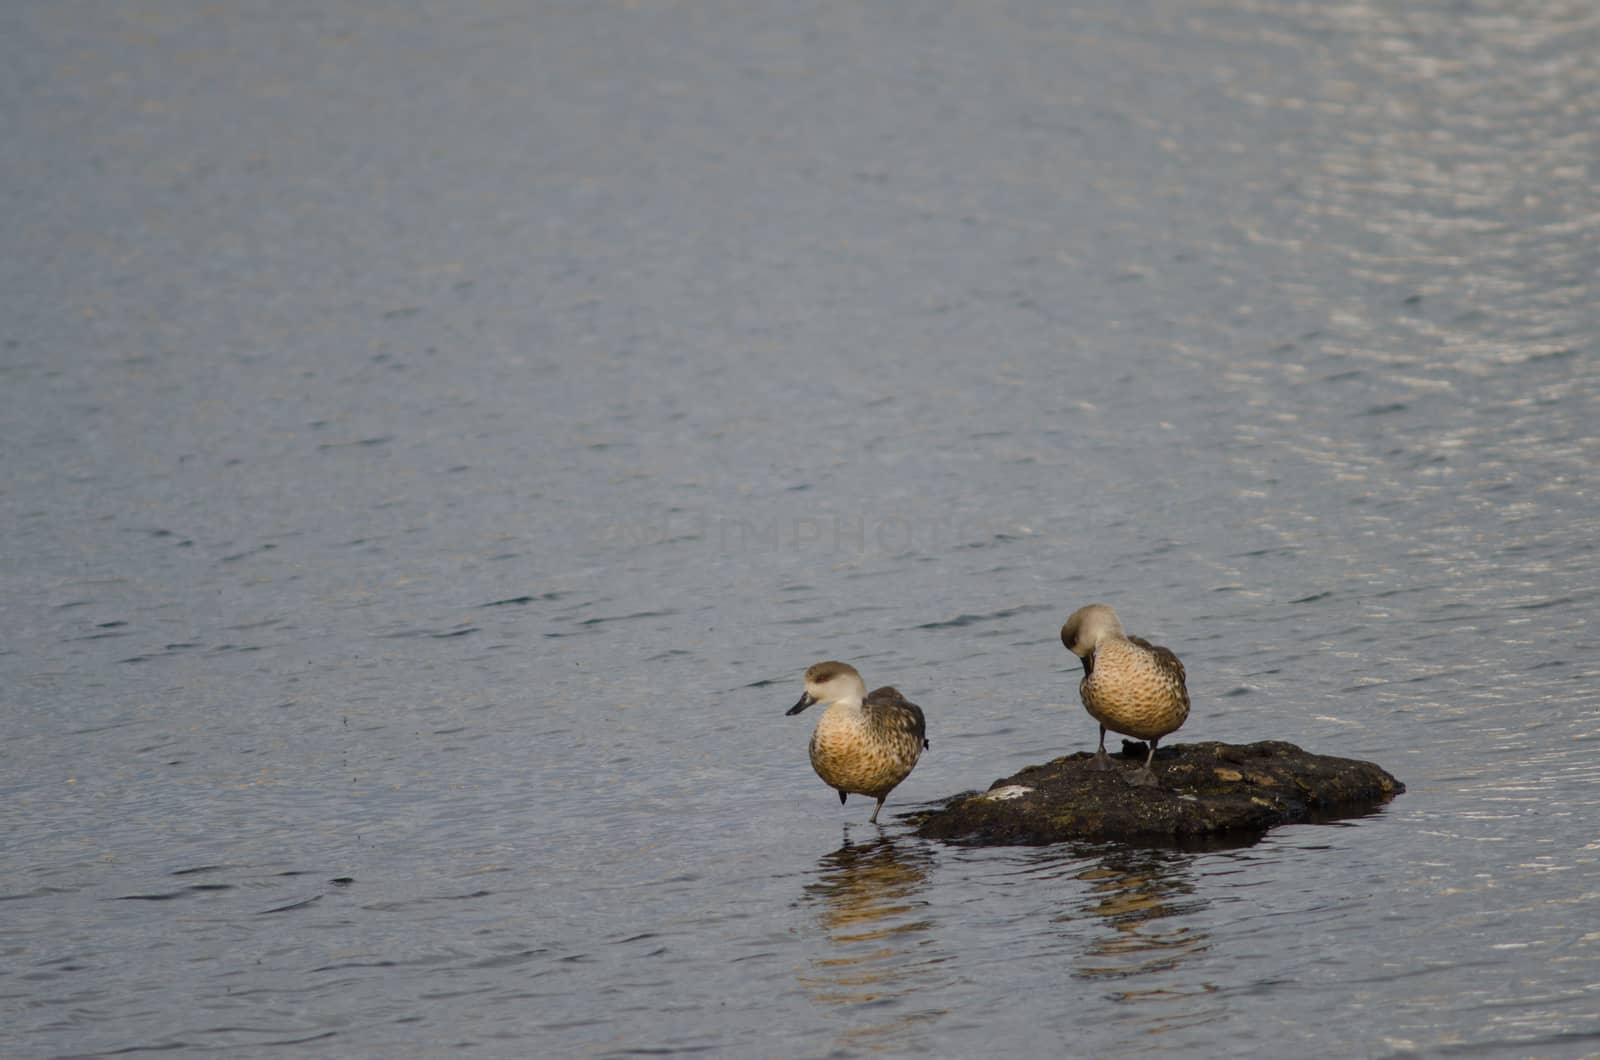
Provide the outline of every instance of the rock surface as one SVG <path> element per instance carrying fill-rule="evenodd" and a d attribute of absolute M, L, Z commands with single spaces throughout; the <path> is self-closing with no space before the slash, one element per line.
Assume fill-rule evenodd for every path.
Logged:
<path fill-rule="evenodd" d="M 1209 742 L 1163 746 L 1155 758 L 1156 787 L 1132 786 L 1125 777 L 1144 760 L 1145 744 L 1125 741 L 1123 753 L 1112 758 L 1117 769 L 1099 772 L 1088 767 L 1093 755 L 1082 752 L 1030 767 L 993 783 L 985 793 L 968 792 L 948 799 L 943 807 L 919 816 L 917 835 L 973 845 L 1044 844 L 1065 841 L 1123 841 L 1152 845 L 1200 846 L 1250 843 L 1278 824 L 1338 819 L 1367 813 L 1406 789 L 1402 783 L 1373 763 L 1309 753 L 1288 742 L 1267 741 L 1244 745 Z"/>

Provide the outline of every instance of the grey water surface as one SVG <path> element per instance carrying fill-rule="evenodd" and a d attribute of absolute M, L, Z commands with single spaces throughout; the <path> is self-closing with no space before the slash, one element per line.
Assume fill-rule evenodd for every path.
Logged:
<path fill-rule="evenodd" d="M 1600 360 L 1600 9 L 1587 2 L 1168 0 L 914 4 L 613 2 L 17 3 L 0 10 L 0 527 L 0 1055 L 171 1056 L 1600 1056 Z M 1248 848 L 1193 853 L 1120 847 L 969 849 L 917 841 L 899 815 L 1094 742 L 1059 622 L 1093 600 L 1186 660 L 1195 710 L 1175 740 L 1280 740 L 1384 765 L 1410 790 L 1373 816 L 1285 829 Z M 924 706 L 933 746 L 872 828 L 863 798 L 841 807 L 805 759 L 812 715 L 786 719 L 806 664 L 839 657 Z"/>

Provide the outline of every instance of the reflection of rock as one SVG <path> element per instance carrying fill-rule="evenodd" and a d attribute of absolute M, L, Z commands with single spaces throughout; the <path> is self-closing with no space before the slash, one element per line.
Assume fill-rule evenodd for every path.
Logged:
<path fill-rule="evenodd" d="M 930 958 L 917 952 L 931 923 L 921 914 L 926 904 L 920 898 L 932 860 L 932 853 L 922 844 L 903 847 L 882 836 L 863 844 L 847 844 L 820 859 L 818 878 L 806 886 L 807 899 L 822 903 L 819 920 L 830 944 L 825 954 L 813 960 L 800 980 L 818 1004 L 852 1006 L 898 999 L 923 985 Z M 845 1035 L 850 1050 L 886 1048 L 901 1040 L 932 1013 L 885 1013 L 885 1022 L 854 1027 Z"/>
<path fill-rule="evenodd" d="M 1404 785 L 1376 765 L 1362 761 L 1311 754 L 1287 742 L 1269 741 L 1242 746 L 1210 742 L 1164 747 L 1154 760 L 1159 787 L 1130 786 L 1123 777 L 1124 768 L 1101 772 L 1086 767 L 1093 756 L 1079 752 L 994 782 L 989 792 L 955 795 L 941 808 L 919 816 L 917 835 L 980 845 L 1051 843 L 1066 840 L 1128 840 L 1150 845 L 1199 846 L 1253 841 L 1277 824 L 1335 819 L 1365 813 L 1405 790 Z M 1136 761 L 1143 758 L 1144 745 L 1128 743 L 1123 756 Z"/>

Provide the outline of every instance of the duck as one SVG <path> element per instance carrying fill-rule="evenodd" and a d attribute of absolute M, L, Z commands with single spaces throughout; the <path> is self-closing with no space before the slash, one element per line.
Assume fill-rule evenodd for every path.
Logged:
<path fill-rule="evenodd" d="M 1108 730 L 1146 741 L 1149 747 L 1145 762 L 1127 778 L 1133 784 L 1147 786 L 1159 784 L 1151 765 L 1159 740 L 1182 727 L 1191 710 L 1184 666 L 1173 651 L 1127 633 L 1112 606 L 1096 603 L 1079 608 L 1070 615 L 1059 633 L 1064 646 L 1083 661 L 1084 674 L 1078 687 L 1084 708 L 1100 725 L 1098 748 L 1090 767 L 1101 771 L 1116 768 L 1103 746 Z"/>
<path fill-rule="evenodd" d="M 785 716 L 795 716 L 815 704 L 825 705 L 809 742 L 809 757 L 816 774 L 838 793 L 842 805 L 850 794 L 862 794 L 878 800 L 868 823 L 876 824 L 888 794 L 912 772 L 924 750 L 929 748 L 924 712 L 893 687 L 885 686 L 868 693 L 861 675 L 853 666 L 836 660 L 812 664 L 804 673 L 804 693 Z"/>

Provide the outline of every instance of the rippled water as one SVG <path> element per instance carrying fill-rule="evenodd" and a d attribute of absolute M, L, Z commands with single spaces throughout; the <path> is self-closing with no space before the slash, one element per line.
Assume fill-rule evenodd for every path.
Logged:
<path fill-rule="evenodd" d="M 1595 651 L 1600 292 L 1600 18 L 1587 3 L 1291 4 L 774 5 L 281 5 L 248 13 L 162 2 L 101 12 L 30 2 L 0 12 L 0 105 L 7 131 L 0 294 L 1 758 L 0 1045 L 6 1055 L 774 1055 L 1600 1055 L 1600 712 Z M 1279 830 L 1250 848 L 1190 854 L 1119 847 L 972 850 L 917 841 L 894 815 L 1093 742 L 1058 623 L 1092 599 L 1185 658 L 1196 708 L 1179 739 L 1280 740 L 1385 765 L 1410 791 L 1369 818 Z M 841 657 L 925 707 L 933 746 L 872 828 L 865 799 L 841 808 L 805 762 L 810 717 L 784 718 L 805 665 Z"/>

